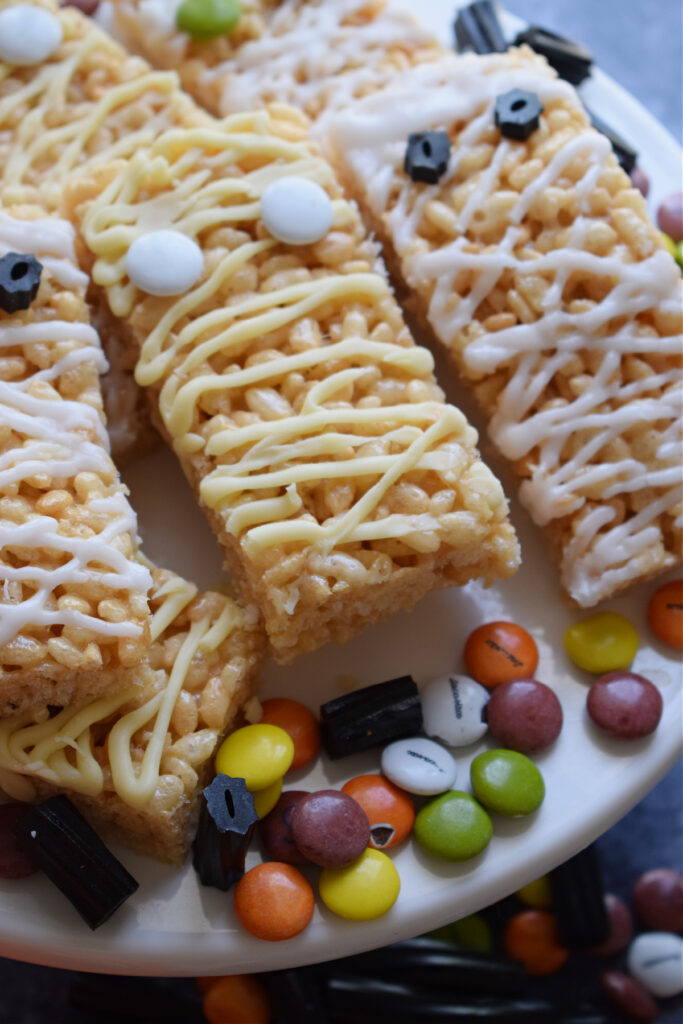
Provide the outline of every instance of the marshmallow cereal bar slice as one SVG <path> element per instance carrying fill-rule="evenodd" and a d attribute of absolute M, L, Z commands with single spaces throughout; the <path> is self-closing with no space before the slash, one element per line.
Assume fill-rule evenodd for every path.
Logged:
<path fill-rule="evenodd" d="M 346 185 L 384 245 L 387 260 L 422 324 L 447 348 L 462 378 L 469 382 L 489 422 L 490 436 L 521 477 L 520 498 L 537 524 L 545 527 L 555 550 L 563 587 L 575 603 L 587 608 L 681 560 L 682 318 L 680 273 L 649 218 L 643 198 L 618 165 L 607 139 L 592 129 L 574 89 L 558 79 L 542 59 L 523 49 L 484 57 L 468 55 L 410 69 L 395 78 L 390 89 L 361 99 L 328 123 L 327 145 Z"/>
<path fill-rule="evenodd" d="M 84 297 L 88 277 L 75 266 L 73 227 L 66 222 L 44 217 L 37 208 L 0 208 L 0 713 L 60 703 L 130 686 L 130 673 L 149 644 L 149 616 L 146 595 L 152 582 L 148 570 L 134 559 L 137 536 L 136 520 L 108 451 L 98 376 L 106 366 L 96 331 L 90 325 Z"/>
<path fill-rule="evenodd" d="M 501 487 L 477 454 L 477 435 L 459 411 L 445 403 L 432 375 L 433 357 L 413 342 L 355 209 L 343 196 L 331 170 L 308 142 L 304 116 L 289 108 L 236 116 L 205 129 L 172 131 L 161 136 L 149 150 L 84 178 L 69 190 L 67 207 L 79 227 L 96 281 L 113 312 L 121 318 L 139 355 L 135 377 L 155 395 L 160 426 L 175 450 L 221 542 L 243 597 L 260 608 L 275 655 L 282 662 L 331 640 L 346 640 L 359 628 L 413 602 L 433 588 L 480 578 L 490 582 L 515 570 L 519 554 Z"/>
<path fill-rule="evenodd" d="M 213 753 L 250 696 L 251 686 L 266 645 L 255 608 L 241 608 L 233 599 L 211 591 L 199 595 L 195 586 L 170 572 L 153 568 L 151 646 L 138 664 L 135 676 L 125 691 L 40 712 L 33 711 L 0 719 L 0 786 L 16 799 L 34 801 L 60 793 L 68 795 L 97 830 L 146 854 L 178 865 L 185 859 L 196 825 L 201 791 L 213 775 Z"/>

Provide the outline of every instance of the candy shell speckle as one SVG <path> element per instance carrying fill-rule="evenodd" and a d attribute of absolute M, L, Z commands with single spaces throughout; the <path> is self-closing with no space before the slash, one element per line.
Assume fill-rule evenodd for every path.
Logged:
<path fill-rule="evenodd" d="M 202 274 L 204 263 L 203 251 L 194 240 L 178 231 L 165 229 L 145 233 L 134 240 L 125 256 L 125 269 L 132 283 L 142 291 L 155 296 L 170 296 L 182 294 L 194 285 Z"/>
<path fill-rule="evenodd" d="M 14 65 L 25 66 L 39 64 L 49 57 L 59 46 L 63 37 L 62 27 L 57 17 L 44 9 L 26 4 L 20 4 L 0 11 L 0 59 Z"/>
<path fill-rule="evenodd" d="M 333 207 L 329 196 L 320 185 L 305 178 L 294 176 L 285 176 L 271 183 L 265 190 L 261 199 L 261 217 L 266 228 L 276 239 L 291 245 L 306 245 L 315 243 L 325 237 L 332 225 L 333 217 Z"/>

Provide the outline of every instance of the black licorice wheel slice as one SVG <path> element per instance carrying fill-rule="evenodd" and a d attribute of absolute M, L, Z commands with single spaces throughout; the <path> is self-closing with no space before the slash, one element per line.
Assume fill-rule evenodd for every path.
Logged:
<path fill-rule="evenodd" d="M 593 61 L 592 55 L 582 43 L 566 38 L 534 24 L 516 35 L 514 42 L 517 46 L 525 44 L 544 57 L 562 78 L 577 86 L 590 75 Z"/>
<path fill-rule="evenodd" d="M 553 909 L 557 919 L 558 932 L 561 943 L 571 949 L 588 949 L 605 941 L 609 935 L 610 927 L 599 859 L 596 845 L 592 844 L 549 873 L 549 879 L 553 897 Z"/>
<path fill-rule="evenodd" d="M 10 252 L 0 258 L 0 309 L 10 314 L 29 308 L 36 296 L 39 288 L 42 270 L 42 264 L 31 254 L 25 254 Z"/>
<path fill-rule="evenodd" d="M 244 779 L 218 774 L 211 783 L 202 793 L 199 822 L 193 846 L 193 865 L 199 876 L 202 885 L 215 887 L 226 891 L 243 876 L 245 869 L 245 857 L 258 819 L 252 794 L 247 790 Z"/>
<path fill-rule="evenodd" d="M 20 842 L 24 844 L 41 869 L 69 900 L 80 915 L 93 930 L 105 922 L 138 888 L 139 884 L 108 849 L 67 797 L 57 796 L 30 808 L 15 826 L 15 834 Z"/>
<path fill-rule="evenodd" d="M 477 0 L 459 11 L 454 23 L 454 31 L 456 46 L 458 52 L 472 51 L 480 55 L 496 52 L 504 52 L 508 45 L 505 39 L 498 19 L 497 6 L 489 0 Z"/>
<path fill-rule="evenodd" d="M 329 701 L 320 707 L 321 737 L 323 746 L 330 758 L 336 759 L 400 739 L 416 735 L 422 729 L 422 711 L 417 687 L 411 676 L 405 676 L 363 688 Z"/>

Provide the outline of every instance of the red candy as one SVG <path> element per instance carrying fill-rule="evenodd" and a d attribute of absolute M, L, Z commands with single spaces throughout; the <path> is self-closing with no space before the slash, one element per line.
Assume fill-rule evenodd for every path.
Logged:
<path fill-rule="evenodd" d="M 415 813 L 412 801 L 405 791 L 400 789 L 383 776 L 374 774 L 366 774 L 352 779 L 342 787 L 342 792 L 353 798 L 363 809 L 367 815 L 370 825 L 370 847 L 381 850 L 398 845 L 410 834 L 414 823 Z"/>
<path fill-rule="evenodd" d="M 660 931 L 683 932 L 683 876 L 674 870 L 661 868 L 649 871 L 640 877 L 635 884 L 632 897 L 633 907 L 638 918 L 649 930 Z"/>
<path fill-rule="evenodd" d="M 650 187 L 650 182 L 648 177 L 640 167 L 636 165 L 631 172 L 630 176 L 633 186 L 640 191 L 643 196 L 647 197 Z"/>
<path fill-rule="evenodd" d="M 657 1005 L 645 988 L 638 982 L 630 976 L 617 971 L 610 971 L 603 974 L 601 980 L 603 990 L 608 1000 L 616 1007 L 631 1017 L 643 1021 L 652 1021 L 656 1019 L 658 1012 Z"/>
<path fill-rule="evenodd" d="M 660 229 L 672 238 L 675 243 L 683 240 L 683 193 L 673 193 L 666 197 L 660 205 L 657 211 L 657 222 Z"/>
<path fill-rule="evenodd" d="M 599 945 L 592 948 L 589 952 L 598 956 L 608 956 L 620 951 L 628 946 L 633 934 L 633 922 L 630 912 L 625 904 L 615 895 L 607 893 L 604 899 L 609 921 L 609 934 L 606 940 Z"/>
<path fill-rule="evenodd" d="M 99 6 L 100 0 L 61 0 L 62 6 L 72 6 L 78 9 L 85 15 L 89 16 L 93 15 Z"/>
<path fill-rule="evenodd" d="M 320 746 L 320 730 L 317 718 L 310 709 L 300 702 L 287 698 L 272 698 L 262 702 L 262 716 L 259 724 L 269 724 L 278 726 L 288 733 L 294 744 L 294 757 L 289 770 L 298 769 L 310 763 L 317 756 Z"/>
<path fill-rule="evenodd" d="M 291 821 L 294 810 L 301 799 L 308 795 L 308 791 L 292 790 L 283 792 L 272 810 L 260 823 L 259 830 L 267 853 L 270 859 L 290 864 L 301 865 L 309 863 L 308 859 L 297 849 L 292 836 Z"/>
<path fill-rule="evenodd" d="M 367 847 L 370 839 L 370 825 L 366 813 L 356 801 L 346 794 L 336 790 L 323 790 L 305 796 L 298 802 L 291 819 L 292 836 L 299 851 L 311 861 L 322 867 L 336 868 L 346 866 L 357 860 Z"/>
<path fill-rule="evenodd" d="M 20 803 L 0 804 L 0 878 L 11 879 L 23 878 L 35 873 L 39 870 L 37 865 L 28 853 L 21 848 L 14 835 L 14 826 L 25 815 L 29 809 L 28 805 Z"/>
<path fill-rule="evenodd" d="M 552 744 L 560 733 L 563 720 L 562 708 L 556 695 L 548 686 L 533 679 L 524 679 L 503 683 L 495 688 L 486 707 L 486 717 L 490 731 L 503 747 L 517 751 L 527 755 L 539 752 Z"/>
<path fill-rule="evenodd" d="M 587 697 L 588 714 L 597 726 L 614 738 L 628 740 L 637 739 L 650 735 L 656 728 L 661 717 L 663 704 L 661 695 L 658 690 L 650 681 L 639 675 L 624 671 L 615 671 L 601 676 L 592 684 Z"/>

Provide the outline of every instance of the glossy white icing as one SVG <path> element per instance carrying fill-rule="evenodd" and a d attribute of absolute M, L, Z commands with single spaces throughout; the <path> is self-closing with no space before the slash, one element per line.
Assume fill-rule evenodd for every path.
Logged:
<path fill-rule="evenodd" d="M 452 348 L 507 269 L 523 274 L 529 263 L 515 251 L 523 219 L 534 201 L 561 179 L 565 168 L 579 155 L 585 158 L 586 171 L 574 187 L 581 211 L 572 224 L 565 248 L 534 253 L 533 272 L 551 277 L 542 318 L 490 332 L 479 330 L 462 349 L 462 359 L 474 379 L 512 368 L 489 426 L 491 436 L 505 456 L 517 460 L 533 453 L 531 478 L 521 485 L 520 498 L 540 525 L 586 508 L 562 557 L 562 582 L 580 604 L 588 605 L 639 574 L 649 546 L 661 543 L 660 515 L 680 504 L 683 475 L 679 450 L 683 433 L 681 370 L 672 362 L 643 379 L 623 380 L 620 367 L 625 356 L 680 354 L 682 338 L 642 329 L 636 319 L 652 309 L 680 309 L 680 281 L 677 267 L 665 251 L 656 249 L 638 261 L 627 261 L 619 251 L 597 256 L 582 246 L 593 221 L 589 201 L 612 150 L 606 138 L 591 130 L 570 134 L 544 168 L 522 189 L 506 216 L 507 228 L 498 246 L 472 252 L 466 234 L 477 211 L 485 210 L 499 186 L 500 169 L 514 144 L 502 137 L 484 170 L 478 175 L 463 208 L 457 212 L 453 240 L 437 248 L 415 245 L 426 208 L 491 126 L 495 96 L 514 87 L 535 92 L 544 105 L 558 99 L 573 107 L 579 102 L 573 90 L 540 64 L 513 67 L 505 57 L 449 57 L 438 63 L 416 67 L 397 77 L 391 89 L 364 98 L 326 124 L 327 141 L 358 183 L 373 214 L 385 222 L 410 287 L 432 289 L 428 317 L 439 339 Z M 437 187 L 415 185 L 401 173 L 407 137 L 411 132 L 442 128 L 458 121 L 468 123 L 451 153 L 448 171 Z M 589 373 L 580 395 L 546 406 L 541 399 L 550 380 L 580 352 L 600 355 L 598 372 Z M 604 298 L 582 311 L 568 310 L 561 296 L 569 276 L 578 271 L 613 283 Z M 656 456 L 598 457 L 607 445 L 648 422 L 661 432 Z M 643 508 L 621 523 L 609 499 L 637 491 L 643 492 Z M 456 281 L 463 272 L 470 275 L 471 288 L 455 303 Z M 586 504 L 597 491 L 601 503 L 597 508 Z"/>

